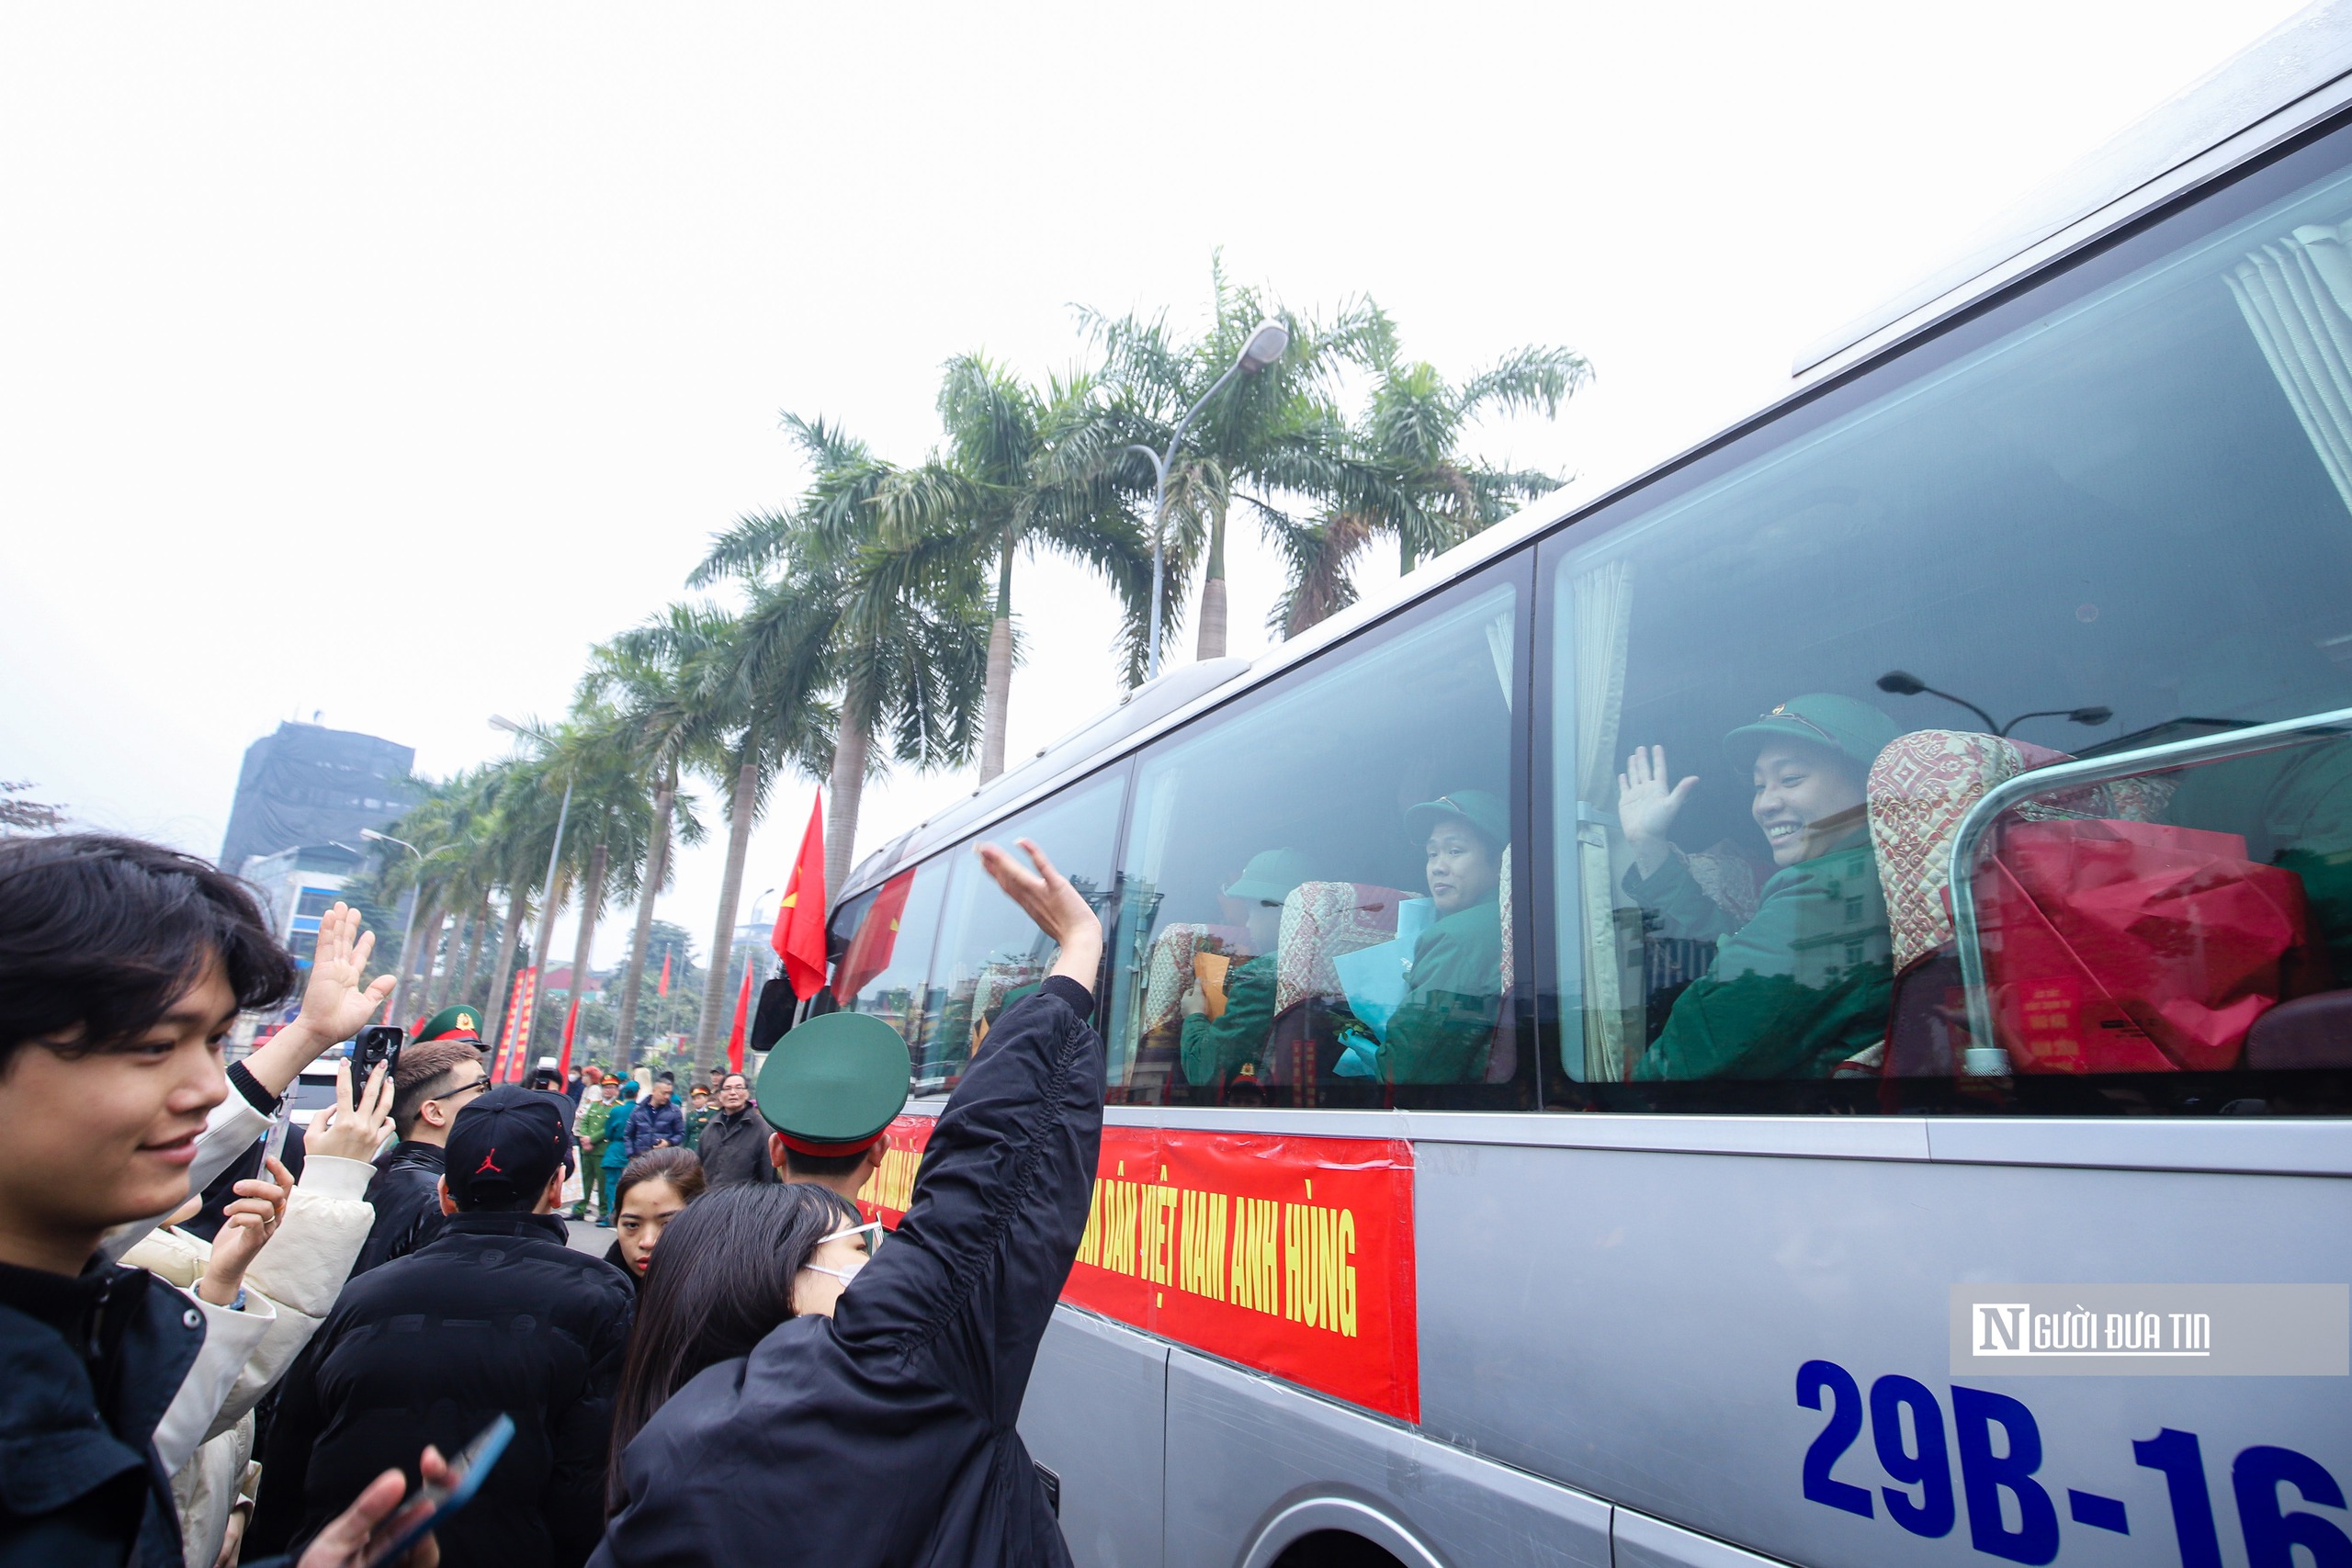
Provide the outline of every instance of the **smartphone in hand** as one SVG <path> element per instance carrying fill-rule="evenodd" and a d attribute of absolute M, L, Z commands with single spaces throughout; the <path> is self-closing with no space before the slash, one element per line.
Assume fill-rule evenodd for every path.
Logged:
<path fill-rule="evenodd" d="M 502 1413 L 471 1439 L 448 1463 L 449 1479 L 445 1484 L 424 1483 L 401 1512 L 416 1516 L 410 1523 L 398 1527 L 382 1546 L 370 1551 L 365 1568 L 385 1568 L 400 1560 L 433 1529 L 469 1503 L 513 1438 L 516 1427 L 510 1416 Z"/>

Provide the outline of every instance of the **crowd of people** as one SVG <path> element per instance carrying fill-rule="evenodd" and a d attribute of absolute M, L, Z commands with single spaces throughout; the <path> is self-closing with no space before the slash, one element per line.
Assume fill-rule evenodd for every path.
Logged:
<path fill-rule="evenodd" d="M 1034 871 L 991 845 L 979 852 L 989 874 L 1060 947 L 1054 975 L 1001 1019 L 936 1122 L 908 1212 L 888 1236 L 857 1204 L 909 1092 L 907 1048 L 889 1027 L 855 1012 L 813 1016 L 780 1042 L 757 1077 L 718 1071 L 679 1100 L 675 1080 L 599 1070 L 494 1085 L 472 1007 L 445 1009 L 362 1078 L 339 1056 L 335 1104 L 295 1133 L 283 1097 L 303 1067 L 334 1052 L 384 1010 L 392 981 L 366 978 L 375 939 L 342 904 L 323 917 L 307 973 L 274 941 L 248 888 L 205 862 L 130 839 L 67 836 L 0 840 L 0 1564 L 299 1565 L 430 1564 L 1066 1562 L 1054 1510 L 1013 1427 L 1032 1363 L 1083 1229 L 1101 1126 L 1102 1042 L 1088 1023 L 1102 948 L 1096 916 L 1033 844 Z M 296 1019 L 232 1063 L 223 1046 L 240 1018 L 299 994 Z M 589 1216 L 616 1234 L 603 1257 L 572 1245 L 565 1218 Z M 467 1445 L 496 1427 L 504 1447 L 466 1477 Z"/>

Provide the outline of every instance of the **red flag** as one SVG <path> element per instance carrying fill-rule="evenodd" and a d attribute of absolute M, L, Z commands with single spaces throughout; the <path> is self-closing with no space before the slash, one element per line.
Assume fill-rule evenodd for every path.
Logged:
<path fill-rule="evenodd" d="M 537 966 L 526 966 L 515 973 L 508 1006 L 501 1028 L 498 1052 L 494 1055 L 491 1074 L 493 1082 L 512 1082 L 520 1079 L 520 1064 L 530 1047 L 523 1017 L 529 1009 L 536 995 Z"/>
<path fill-rule="evenodd" d="M 747 958 L 728 1046 L 729 1071 L 742 1072 L 743 1066 L 746 1028 L 752 993 L 753 961 Z"/>
<path fill-rule="evenodd" d="M 670 987 L 672 952 L 665 950 L 662 968 L 656 995 L 665 998 Z"/>
<path fill-rule="evenodd" d="M 771 945 L 784 963 L 786 979 L 797 998 L 811 998 L 824 986 L 827 951 L 825 930 L 827 897 L 825 880 L 821 792 L 814 804 L 794 868 L 772 932 Z"/>
<path fill-rule="evenodd" d="M 863 918 L 837 972 L 833 986 L 834 996 L 844 1007 L 871 981 L 889 967 L 901 917 L 918 868 L 910 868 L 885 883 Z"/>
<path fill-rule="evenodd" d="M 562 1039 L 561 1054 L 557 1068 L 560 1078 L 568 1077 L 571 1066 L 574 1038 L 579 1010 L 579 998 L 576 988 L 569 1004 Z"/>

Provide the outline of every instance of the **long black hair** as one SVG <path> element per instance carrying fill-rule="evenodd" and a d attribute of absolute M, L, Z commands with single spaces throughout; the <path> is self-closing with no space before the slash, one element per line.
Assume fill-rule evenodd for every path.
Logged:
<path fill-rule="evenodd" d="M 607 1486 L 608 1512 L 623 1506 L 621 1459 L 628 1445 L 673 1393 L 698 1372 L 723 1360 L 746 1355 L 772 1330 L 793 1315 L 792 1283 L 823 1237 L 862 1220 L 854 1205 L 830 1190 L 810 1184 L 732 1184 L 692 1202 L 665 1231 L 639 1303 L 615 1404 Z"/>

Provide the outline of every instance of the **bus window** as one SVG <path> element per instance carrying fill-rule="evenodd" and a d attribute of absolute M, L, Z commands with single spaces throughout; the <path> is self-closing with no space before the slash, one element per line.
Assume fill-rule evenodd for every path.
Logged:
<path fill-rule="evenodd" d="M 2339 739 L 2176 766 L 2167 744 L 2352 707 L 2352 175 L 2335 174 L 2139 265 L 2116 257 L 2052 281 L 2005 337 L 1990 323 L 1890 390 L 1862 380 L 1781 418 L 1678 497 L 1600 514 L 1547 546 L 1561 1047 L 1562 1103 L 1644 1109 L 1933 1108 L 2176 1111 L 2314 1102 L 2315 1089 L 2235 1077 L 2296 1055 L 2246 1055 L 2256 1020 L 2352 979 L 2352 757 Z M 2034 769 L 2147 752 L 2147 766 L 2053 786 L 2009 813 L 1967 875 L 2006 946 L 1962 954 L 1946 897 L 1955 833 L 1986 792 Z"/>
<path fill-rule="evenodd" d="M 920 1061 L 939 1016 L 939 996 L 927 980 L 947 868 L 935 859 L 900 871 L 876 890 L 849 901 L 836 911 L 829 947 L 832 950 L 831 990 L 843 1010 L 872 1013 L 884 1018 L 906 1038 L 912 1061 Z"/>
<path fill-rule="evenodd" d="M 1098 911 L 1106 914 L 1124 774 L 1116 773 L 1080 784 L 977 836 L 940 857 L 949 876 L 944 915 L 931 973 L 941 1001 L 940 1021 L 917 1064 L 917 1092 L 947 1092 L 1002 1009 L 1035 989 L 1052 967 L 1059 949 L 993 884 L 972 852 L 981 841 L 992 841 L 1017 854 L 1016 840 L 1032 839 Z"/>
<path fill-rule="evenodd" d="M 1512 707 L 1518 685 L 1515 629 L 1523 623 L 1517 568 L 1503 568 L 1396 624 L 1342 644 L 1252 701 L 1185 729 L 1147 754 L 1137 769 L 1113 947 L 1109 1091 L 1127 1102 L 1240 1106 L 1532 1104 L 1532 1061 L 1523 1072 L 1505 1016 L 1511 978 Z"/>

